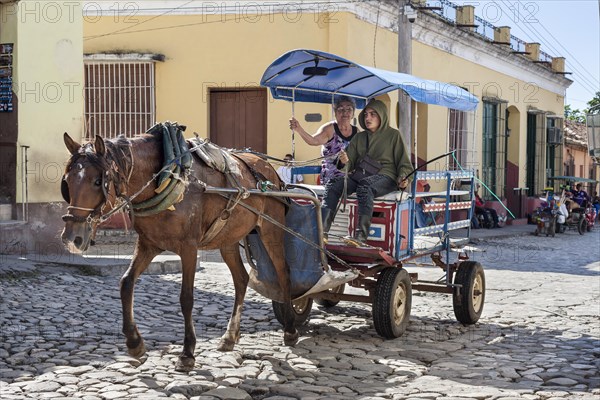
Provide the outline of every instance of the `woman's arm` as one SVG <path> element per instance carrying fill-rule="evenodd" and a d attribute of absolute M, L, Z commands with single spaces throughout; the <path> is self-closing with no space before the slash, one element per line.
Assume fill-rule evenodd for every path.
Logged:
<path fill-rule="evenodd" d="M 322 145 L 328 142 L 332 138 L 334 130 L 333 125 L 333 120 L 321 126 L 314 135 L 309 134 L 300 124 L 293 116 L 289 121 L 290 123 L 290 128 L 294 130 L 299 133 L 303 140 L 308 144 L 313 146 Z"/>

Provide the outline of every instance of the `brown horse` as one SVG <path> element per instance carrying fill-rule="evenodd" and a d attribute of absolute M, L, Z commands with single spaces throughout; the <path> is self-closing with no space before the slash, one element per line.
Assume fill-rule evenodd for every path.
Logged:
<path fill-rule="evenodd" d="M 195 156 L 190 181 L 182 201 L 176 204 L 174 211 L 166 210 L 154 215 L 134 218 L 134 228 L 139 235 L 130 266 L 121 279 L 120 284 L 123 318 L 123 329 L 129 354 L 138 358 L 145 353 L 144 342 L 134 320 L 133 309 L 133 295 L 135 283 L 154 257 L 164 251 L 170 251 L 180 255 L 182 266 L 182 282 L 180 302 L 185 324 L 185 339 L 177 366 L 177 370 L 189 370 L 194 367 L 196 337 L 192 318 L 194 279 L 196 271 L 197 253 L 198 249 L 218 249 L 231 272 L 235 289 L 235 302 L 227 328 L 218 346 L 220 351 L 230 351 L 239 340 L 241 312 L 249 278 L 242 261 L 238 243 L 254 230 L 258 232 L 276 269 L 278 280 L 287 309 L 284 326 L 284 344 L 293 345 L 298 341 L 298 333 L 294 326 L 294 317 L 291 306 L 289 271 L 284 258 L 283 233 L 275 224 L 239 205 L 234 209 L 227 223 L 215 237 L 207 241 L 205 233 L 226 207 L 228 200 L 221 195 L 205 193 L 206 185 L 213 187 L 230 187 L 225 175 L 209 167 Z M 143 190 L 133 203 L 141 202 L 154 196 L 155 182 L 142 189 L 162 167 L 162 146 L 160 138 L 148 134 L 129 140 L 122 138 L 105 141 L 98 135 L 93 142 L 80 145 L 65 132 L 64 141 L 71 155 L 62 183 L 63 194 L 69 205 L 61 240 L 71 252 L 83 252 L 88 248 L 101 217 L 115 207 L 119 200 Z M 263 176 L 280 188 L 280 179 L 270 164 L 253 154 L 238 154 L 242 180 L 240 184 L 246 188 L 256 188 L 258 177 Z M 242 202 L 256 209 L 280 223 L 285 221 L 285 204 L 273 197 L 251 195 Z"/>

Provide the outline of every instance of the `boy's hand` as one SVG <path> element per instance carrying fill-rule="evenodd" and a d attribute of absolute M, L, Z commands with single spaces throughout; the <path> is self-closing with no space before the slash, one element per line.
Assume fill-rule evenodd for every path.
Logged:
<path fill-rule="evenodd" d="M 397 185 L 398 183 L 398 188 L 402 190 L 405 190 L 408 185 L 408 180 L 406 179 L 398 179 Z"/>
<path fill-rule="evenodd" d="M 349 160 L 349 159 L 345 151 L 341 150 L 339 154 L 339 161 L 344 164 L 347 164 Z"/>

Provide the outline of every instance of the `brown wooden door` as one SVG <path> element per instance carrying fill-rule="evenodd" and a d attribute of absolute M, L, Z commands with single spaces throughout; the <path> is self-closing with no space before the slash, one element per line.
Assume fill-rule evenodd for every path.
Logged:
<path fill-rule="evenodd" d="M 210 128 L 209 137 L 212 142 L 223 147 L 240 149 L 251 148 L 255 151 L 266 153 L 267 149 L 267 89 L 249 89 L 245 90 L 235 89 L 215 89 L 210 91 Z"/>

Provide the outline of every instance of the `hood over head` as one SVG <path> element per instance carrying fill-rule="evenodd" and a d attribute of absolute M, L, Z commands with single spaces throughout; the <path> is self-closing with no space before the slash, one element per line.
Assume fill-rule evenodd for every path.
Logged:
<path fill-rule="evenodd" d="M 372 99 L 365 107 L 360 113 L 358 117 L 359 123 L 363 130 L 367 130 L 364 120 L 364 113 L 367 108 L 371 108 L 375 110 L 379 116 L 381 121 L 379 127 L 376 132 L 386 130 L 389 126 L 389 119 L 387 107 L 384 102 L 380 100 Z"/>

